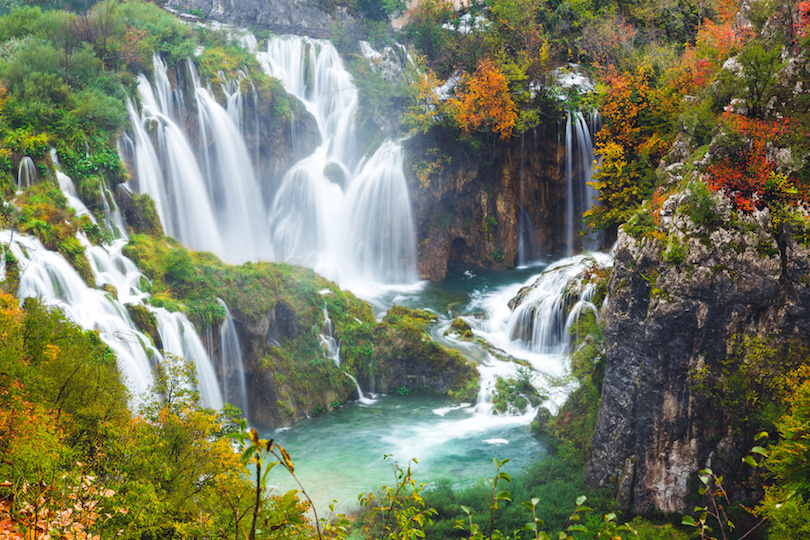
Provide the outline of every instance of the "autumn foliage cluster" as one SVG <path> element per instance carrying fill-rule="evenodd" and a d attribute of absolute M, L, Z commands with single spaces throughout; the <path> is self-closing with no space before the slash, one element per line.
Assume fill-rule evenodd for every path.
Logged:
<path fill-rule="evenodd" d="M 709 186 L 714 190 L 722 190 L 732 199 L 735 209 L 750 213 L 755 209 L 761 209 L 774 204 L 788 204 L 798 199 L 799 193 L 795 177 L 778 171 L 774 158 L 769 155 L 767 145 L 790 130 L 790 122 L 786 120 L 772 121 L 745 118 L 728 112 L 726 116 L 729 128 L 739 138 L 738 147 L 720 161 L 710 166 L 708 170 Z"/>
<path fill-rule="evenodd" d="M 59 312 L 28 299 L 22 308 L 14 297 L 0 291 L 0 539 L 47 540 L 51 539 L 144 538 L 181 538 L 210 536 L 246 539 L 257 493 L 247 476 L 244 464 L 227 435 L 237 429 L 233 417 L 200 408 L 191 382 L 193 367 L 182 359 L 165 358 L 154 396 L 144 402 L 136 415 L 127 410 L 128 395 L 119 375 L 114 354 L 94 332 L 84 332 Z M 309 537 L 311 528 L 305 516 L 306 508 L 294 497 L 263 495 L 259 520 L 266 530 L 284 530 L 279 538 Z"/>

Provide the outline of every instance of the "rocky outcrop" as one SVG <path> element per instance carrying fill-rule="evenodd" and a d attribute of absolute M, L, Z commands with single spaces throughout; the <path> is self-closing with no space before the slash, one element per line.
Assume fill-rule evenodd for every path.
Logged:
<path fill-rule="evenodd" d="M 560 134 L 557 123 L 552 121 L 508 142 L 495 144 L 489 149 L 474 150 L 457 143 L 447 143 L 459 137 L 457 133 L 445 133 L 437 129 L 408 141 L 406 171 L 409 177 L 417 230 L 419 272 L 423 278 L 436 281 L 444 279 L 448 263 L 457 262 L 497 269 L 511 268 L 517 264 L 521 242 L 528 261 L 543 255 L 560 255 L 566 252 L 566 209 L 565 146 L 559 143 Z M 575 216 L 582 216 L 582 193 L 575 192 Z"/>
<path fill-rule="evenodd" d="M 721 366 L 740 336 L 763 336 L 777 344 L 794 338 L 806 341 L 810 336 L 810 249 L 798 244 L 785 226 L 776 237 L 766 209 L 751 216 L 734 214 L 725 198 L 716 202 L 716 219 L 705 219 L 700 226 L 692 221 L 701 215 L 690 211 L 699 195 L 689 191 L 672 195 L 663 205 L 661 226 L 646 231 L 635 229 L 636 238 L 620 231 L 605 309 L 606 366 L 599 415 L 593 442 L 593 454 L 587 467 L 587 482 L 594 488 L 610 488 L 622 505 L 640 513 L 652 511 L 679 512 L 687 509 L 686 497 L 695 486 L 697 471 L 707 466 L 730 479 L 739 472 L 740 458 L 750 446 L 754 435 L 746 429 L 731 429 L 731 413 L 699 387 L 700 378 L 720 376 Z"/>
<path fill-rule="evenodd" d="M 458 399 L 469 399 L 477 393 L 478 374 L 476 368 L 459 354 L 444 348 L 430 338 L 426 331 L 436 317 L 428 313 L 394 306 L 380 323 L 376 322 L 368 304 L 307 269 L 274 263 L 260 263 L 237 268 L 225 266 L 216 279 L 223 284 L 215 292 L 229 307 L 241 344 L 248 399 L 248 417 L 252 424 L 270 427 L 283 427 L 320 412 L 328 411 L 359 397 L 356 384 L 349 375 L 356 378 L 362 389 L 377 393 L 416 392 L 439 394 Z M 328 337 L 340 344 L 340 366 L 324 344 Z M 219 350 L 219 332 L 204 332 L 211 351 Z M 232 381 L 234 373 L 222 373 L 223 366 L 215 365 L 220 381 Z M 331 320 L 327 326 L 324 310 Z"/>
<path fill-rule="evenodd" d="M 165 7 L 184 13 L 190 13 L 239 26 L 266 29 L 276 33 L 283 33 L 303 35 L 320 38 L 331 38 L 334 23 L 346 27 L 353 28 L 358 25 L 343 7 L 336 7 L 328 13 L 321 8 L 322 4 L 315 0 L 168 0 Z"/>

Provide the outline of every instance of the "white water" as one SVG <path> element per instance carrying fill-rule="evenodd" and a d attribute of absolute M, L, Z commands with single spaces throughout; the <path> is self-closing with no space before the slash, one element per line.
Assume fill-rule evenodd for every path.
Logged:
<path fill-rule="evenodd" d="M 151 339 L 136 328 L 130 317 L 124 304 L 139 304 L 148 296 L 139 289 L 138 284 L 143 277 L 132 261 L 122 255 L 120 250 L 124 242 L 120 240 L 109 246 L 92 246 L 82 237 L 86 254 L 97 286 L 113 285 L 116 295 L 88 286 L 62 255 L 48 250 L 37 239 L 0 230 L 0 241 L 14 254 L 20 269 L 20 282 L 17 295 L 22 300 L 29 297 L 39 298 L 44 304 L 62 309 L 70 319 L 85 329 L 98 331 L 101 338 L 116 353 L 119 371 L 130 392 L 133 406 L 137 407 L 144 395 L 154 383 L 152 365 L 162 361 L 162 354 L 154 346 Z M 210 360 L 204 350 L 192 325 L 183 314 L 168 314 L 164 310 L 148 307 L 158 318 L 158 329 L 166 351 L 193 361 L 197 370 L 202 406 L 220 409 L 222 399 Z"/>
<path fill-rule="evenodd" d="M 21 160 L 18 167 L 17 190 L 20 191 L 26 188 L 28 188 L 37 181 L 38 175 L 36 167 L 32 159 L 25 155 Z"/>
<path fill-rule="evenodd" d="M 481 298 L 481 306 L 489 315 L 488 320 L 483 322 L 472 320 L 471 323 L 477 325 L 482 335 L 492 343 L 515 357 L 529 359 L 534 355 L 563 355 L 567 353 L 571 342 L 570 330 L 581 312 L 593 306 L 590 302 L 595 291 L 595 284 L 582 281 L 582 272 L 594 265 L 603 268 L 612 265 L 612 257 L 601 253 L 593 253 L 560 260 L 550 266 L 540 274 L 523 283 L 510 285 Z M 525 287 L 531 287 L 521 301 L 511 309 L 508 304 Z"/>
<path fill-rule="evenodd" d="M 566 190 L 565 206 L 566 226 L 566 247 L 567 257 L 571 257 L 575 249 L 575 237 L 581 229 L 582 216 L 598 201 L 598 191 L 588 184 L 592 179 L 593 168 L 595 157 L 592 137 L 588 124 L 581 112 L 566 113 L 565 134 L 565 168 Z M 594 249 L 598 247 L 594 238 L 586 237 L 583 242 L 583 246 L 587 249 Z"/>
<path fill-rule="evenodd" d="M 393 141 L 384 142 L 368 160 L 362 160 L 355 142 L 358 95 L 337 51 L 330 43 L 296 36 L 271 37 L 267 52 L 257 56 L 269 74 L 281 80 L 286 90 L 299 98 L 316 120 L 323 143 L 311 154 L 292 167 L 284 177 L 274 199 L 269 222 L 279 259 L 312 267 L 319 273 L 351 289 L 373 282 L 389 284 L 412 283 L 417 280 L 414 228 L 403 164 L 402 147 Z M 343 186 L 333 182 L 324 174 L 327 167 L 340 168 L 345 179 Z"/>
<path fill-rule="evenodd" d="M 38 240 L 15 233 L 12 240 L 10 231 L 0 231 L 0 241 L 8 247 L 17 260 L 21 272 L 18 296 L 21 300 L 30 297 L 39 298 L 43 304 L 61 308 L 70 319 L 85 329 L 98 331 L 101 338 L 116 354 L 119 370 L 131 393 L 134 401 L 154 383 L 150 363 L 157 357 L 157 350 L 152 346 L 149 338 L 137 330 L 130 319 L 124 306 L 115 298 L 101 290 L 88 288 L 84 281 L 61 255 L 47 250 Z M 96 271 L 92 257 L 91 263 Z M 98 277 L 104 279 L 100 272 Z"/>
<path fill-rule="evenodd" d="M 216 300 L 225 310 L 226 316 L 220 327 L 220 335 L 218 355 L 224 397 L 224 400 L 240 408 L 244 417 L 248 417 L 248 396 L 241 347 L 235 323 L 227 306 L 220 298 Z"/>
<path fill-rule="evenodd" d="M 130 101 L 129 112 L 133 127 L 130 143 L 134 150 L 137 178 L 132 187 L 153 197 L 166 232 L 194 249 L 210 251 L 233 263 L 255 260 L 279 260 L 307 266 L 347 287 L 367 287 L 371 284 L 405 284 L 417 281 L 415 239 L 401 146 L 389 140 L 365 160 L 356 144 L 357 91 L 336 50 L 327 42 L 287 36 L 270 39 L 268 50 L 257 55 L 267 71 L 281 80 L 287 90 L 300 99 L 315 119 L 323 142 L 314 152 L 289 168 L 270 200 L 265 200 L 256 168 L 257 154 L 250 155 L 241 129 L 259 129 L 255 117 L 243 122 L 247 114 L 239 84 L 225 84 L 226 107 L 221 106 L 199 79 L 190 61 L 183 68 L 193 86 L 200 130 L 198 136 L 184 133 L 178 118 L 184 99 L 182 91 L 172 88 L 165 63 L 156 55 L 153 83 L 141 75 L 138 90 L 143 107 L 140 113 Z M 341 170 L 345 180 L 340 185 L 331 181 L 324 172 L 327 167 Z M 195 151 L 189 140 L 200 139 L 200 150 Z"/>
<path fill-rule="evenodd" d="M 319 334 L 319 339 L 327 358 L 331 359 L 338 367 L 341 367 L 340 350 L 340 343 L 335 340 L 334 333 L 334 329 L 333 324 L 329 316 L 327 307 L 324 303 L 323 311 L 324 317 L 324 333 Z M 367 398 L 361 388 L 357 379 L 346 370 L 342 370 L 344 374 L 354 382 L 358 395 L 358 401 L 365 405 L 370 405 L 376 402 L 375 399 Z"/>

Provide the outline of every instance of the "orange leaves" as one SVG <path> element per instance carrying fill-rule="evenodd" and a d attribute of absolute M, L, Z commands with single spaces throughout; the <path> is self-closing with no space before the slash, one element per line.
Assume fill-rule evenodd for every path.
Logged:
<path fill-rule="evenodd" d="M 473 76 L 465 76 L 461 84 L 462 90 L 447 103 L 452 117 L 461 128 L 468 133 L 482 129 L 491 130 L 498 134 L 501 139 L 510 137 L 517 121 L 517 109 L 511 95 L 506 77 L 488 58 L 480 62 Z"/>

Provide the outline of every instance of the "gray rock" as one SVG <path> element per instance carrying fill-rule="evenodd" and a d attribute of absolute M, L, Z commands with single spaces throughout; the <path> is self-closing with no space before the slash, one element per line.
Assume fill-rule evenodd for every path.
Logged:
<path fill-rule="evenodd" d="M 637 240 L 620 231 L 605 312 L 606 366 L 601 404 L 593 442 L 593 454 L 587 466 L 587 482 L 591 487 L 611 489 L 619 503 L 635 512 L 681 512 L 689 509 L 685 500 L 700 468 L 711 466 L 721 474 L 737 474 L 741 452 L 751 443 L 750 435 L 732 431 L 728 413 L 694 387 L 692 376 L 699 370 L 717 371 L 718 362 L 727 356 L 727 345 L 732 337 L 756 333 L 780 340 L 810 338 L 810 249 L 797 245 L 786 230 L 774 239 L 768 212 L 759 212 L 752 216 L 742 216 L 739 228 L 721 228 L 711 231 L 696 227 L 687 216 L 676 214 L 679 240 L 685 242 L 688 252 L 684 265 L 667 265 L 662 259 L 663 245 L 649 239 Z M 680 200 L 673 196 L 664 205 L 670 215 Z M 719 214 L 731 213 L 727 200 L 716 208 Z M 773 256 L 763 255 L 763 247 L 772 252 Z"/>

